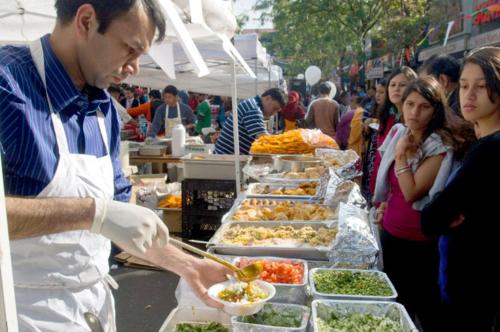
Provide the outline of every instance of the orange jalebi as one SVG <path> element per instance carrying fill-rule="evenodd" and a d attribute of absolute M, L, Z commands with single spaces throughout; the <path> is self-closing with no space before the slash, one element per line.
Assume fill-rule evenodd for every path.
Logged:
<path fill-rule="evenodd" d="M 329 136 L 324 134 L 320 130 L 300 129 L 291 130 L 279 135 L 265 135 L 260 137 L 252 144 L 250 152 L 254 154 L 264 153 L 277 154 L 309 154 L 314 153 L 315 148 L 332 148 L 337 149 L 339 148 L 335 140 Z"/>

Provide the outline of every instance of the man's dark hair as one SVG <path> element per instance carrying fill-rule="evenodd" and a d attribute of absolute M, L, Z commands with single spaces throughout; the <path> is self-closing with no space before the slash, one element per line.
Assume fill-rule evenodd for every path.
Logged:
<path fill-rule="evenodd" d="M 441 74 L 448 76 L 452 82 L 456 83 L 459 79 L 460 71 L 460 65 L 458 61 L 453 57 L 448 55 L 444 55 L 434 55 L 427 59 L 422 66 L 419 71 L 421 73 L 426 73 L 433 76 L 438 79 Z"/>
<path fill-rule="evenodd" d="M 330 85 L 326 83 L 321 83 L 319 86 L 318 90 L 321 95 L 328 95 L 330 93 L 331 89 Z"/>
<path fill-rule="evenodd" d="M 114 93 L 123 94 L 123 90 L 120 86 L 113 84 L 112 84 L 108 87 L 107 91 L 110 93 Z"/>
<path fill-rule="evenodd" d="M 262 97 L 270 96 L 273 100 L 279 103 L 281 107 L 284 107 L 287 103 L 287 98 L 285 94 L 281 89 L 277 88 L 273 88 L 269 89 L 262 94 Z"/>
<path fill-rule="evenodd" d="M 75 16 L 79 8 L 85 4 L 90 4 L 94 8 L 99 25 L 98 32 L 102 34 L 108 29 L 112 21 L 124 15 L 130 11 L 138 1 L 140 1 L 146 13 L 158 32 L 156 41 L 160 41 L 164 39 L 165 35 L 166 23 L 160 7 L 157 0 L 55 0 L 55 6 L 58 20 L 63 24 L 69 23 Z"/>
<path fill-rule="evenodd" d="M 135 94 L 135 88 L 131 86 L 128 86 L 123 89 L 125 91 L 129 91 Z"/>
<path fill-rule="evenodd" d="M 149 92 L 149 96 L 150 98 L 161 99 L 161 94 L 159 90 L 152 90 Z"/>
<path fill-rule="evenodd" d="M 166 86 L 163 90 L 163 94 L 164 94 L 168 93 L 173 95 L 176 96 L 177 96 L 178 92 L 178 90 L 175 86 L 171 85 Z"/>

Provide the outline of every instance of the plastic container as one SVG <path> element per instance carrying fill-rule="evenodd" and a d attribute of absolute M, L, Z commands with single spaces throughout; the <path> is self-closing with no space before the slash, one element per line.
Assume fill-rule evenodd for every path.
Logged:
<path fill-rule="evenodd" d="M 186 134 L 185 127 L 181 124 L 176 124 L 172 130 L 172 156 L 179 157 L 184 155 L 185 154 Z"/>
<path fill-rule="evenodd" d="M 262 310 L 266 310 L 270 309 L 276 312 L 276 313 L 285 312 L 289 315 L 292 314 L 296 317 L 301 319 L 301 325 L 298 327 L 284 327 L 265 325 L 244 322 L 244 317 L 233 316 L 231 319 L 233 330 L 235 332 L 305 332 L 306 330 L 310 314 L 310 310 L 308 307 L 299 305 L 292 304 L 266 303 Z"/>
<path fill-rule="evenodd" d="M 314 268 L 309 271 L 309 282 L 311 294 L 314 299 L 327 299 L 350 300 L 356 300 L 379 301 L 395 301 L 398 295 L 396 290 L 392 283 L 388 277 L 384 272 L 373 270 L 344 269 L 343 269 Z M 376 276 L 384 281 L 391 288 L 392 294 L 388 296 L 360 295 L 337 294 L 325 293 L 318 292 L 315 286 L 314 277 L 316 273 L 322 271 L 349 271 L 362 273 L 371 275 Z"/>
<path fill-rule="evenodd" d="M 208 293 L 209 297 L 218 302 L 223 304 L 224 306 L 223 310 L 230 315 L 245 316 L 254 314 L 261 310 L 265 303 L 273 298 L 275 294 L 275 290 L 274 286 L 269 283 L 259 280 L 252 281 L 256 284 L 267 294 L 266 298 L 255 302 L 249 303 L 235 303 L 222 300 L 217 296 L 220 292 L 230 285 L 236 282 L 229 280 L 224 282 L 216 284 L 212 286 L 208 289 Z"/>
<path fill-rule="evenodd" d="M 181 159 L 184 165 L 184 178 L 189 179 L 204 179 L 227 180 L 235 180 L 235 155 L 224 155 L 196 154 L 192 153 L 187 155 L 186 155 Z M 247 156 L 240 156 L 240 168 L 242 169 L 245 165 L 249 157 Z M 243 174 L 242 170 L 240 174 Z"/>
<path fill-rule="evenodd" d="M 318 318 L 325 319 L 329 319 L 332 314 L 338 315 L 363 314 L 369 314 L 377 316 L 387 317 L 397 322 L 399 322 L 403 332 L 417 332 L 419 331 L 411 320 L 404 306 L 395 302 L 362 301 L 329 300 L 314 300 L 311 305 L 312 311 L 312 321 L 313 331 L 319 331 L 317 321 Z"/>
<path fill-rule="evenodd" d="M 276 293 L 273 299 L 273 302 L 286 303 L 305 304 L 307 299 L 308 271 L 308 265 L 307 261 L 300 259 L 294 259 L 274 257 L 238 257 L 233 260 L 233 265 L 239 266 L 239 262 L 242 258 L 247 259 L 259 259 L 271 261 L 291 261 L 302 264 L 304 269 L 302 284 L 270 283 L 276 288 Z"/>
<path fill-rule="evenodd" d="M 217 322 L 223 325 L 231 331 L 231 317 L 226 313 L 217 309 L 205 307 L 200 308 L 196 307 L 184 307 L 180 306 L 172 310 L 158 332 L 171 332 L 175 331 L 176 325 L 180 323 L 187 323 L 202 324 L 214 322 Z"/>

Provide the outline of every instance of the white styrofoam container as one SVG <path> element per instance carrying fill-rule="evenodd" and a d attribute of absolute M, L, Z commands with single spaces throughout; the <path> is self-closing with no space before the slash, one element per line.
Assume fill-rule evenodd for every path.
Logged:
<path fill-rule="evenodd" d="M 181 158 L 184 165 L 184 178 L 199 179 L 235 180 L 235 156 L 233 155 L 196 154 L 190 153 Z M 240 168 L 242 169 L 248 160 L 248 156 L 240 156 Z M 202 159 L 195 159 L 195 157 L 204 158 Z"/>

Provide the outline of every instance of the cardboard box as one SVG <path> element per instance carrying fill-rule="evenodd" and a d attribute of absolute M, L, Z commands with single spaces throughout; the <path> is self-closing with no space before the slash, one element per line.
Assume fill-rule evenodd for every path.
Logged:
<path fill-rule="evenodd" d="M 168 228 L 170 233 L 181 233 L 182 231 L 182 209 L 171 208 L 169 209 L 162 209 L 163 213 L 163 220 L 165 224 Z"/>

